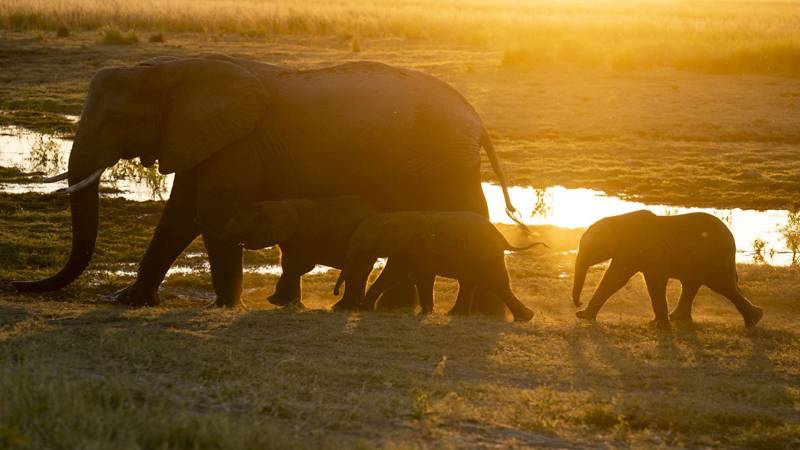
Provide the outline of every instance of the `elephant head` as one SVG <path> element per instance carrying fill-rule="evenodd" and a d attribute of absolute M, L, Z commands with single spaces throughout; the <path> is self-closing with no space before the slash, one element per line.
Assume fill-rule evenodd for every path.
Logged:
<path fill-rule="evenodd" d="M 613 258 L 625 264 L 638 264 L 643 261 L 656 257 L 658 242 L 655 230 L 652 226 L 657 216 L 646 209 L 620 215 L 603 218 L 588 227 L 581 238 L 575 264 L 574 279 L 572 298 L 575 306 L 581 306 L 580 297 L 589 267 Z"/>
<path fill-rule="evenodd" d="M 349 255 L 362 254 L 376 257 L 390 257 L 400 253 L 411 251 L 416 247 L 425 245 L 427 237 L 425 233 L 427 223 L 423 214 L 419 212 L 397 212 L 377 215 L 363 223 L 355 234 L 348 250 Z"/>
<path fill-rule="evenodd" d="M 259 249 L 273 246 L 284 242 L 291 238 L 297 231 L 300 220 L 297 206 L 290 200 L 270 201 L 258 202 L 237 212 L 234 216 L 225 226 L 222 233 L 223 239 L 243 244 L 246 249 Z"/>
<path fill-rule="evenodd" d="M 189 170 L 210 156 L 251 132 L 266 110 L 269 95 L 254 74 L 229 60 L 215 57 L 186 58 L 182 59 L 163 57 L 136 66 L 104 69 L 98 72 L 91 81 L 69 159 L 67 172 L 49 180 L 68 179 L 73 233 L 71 254 L 62 269 L 52 277 L 37 281 L 13 282 L 18 291 L 48 291 L 60 289 L 75 280 L 87 266 L 93 253 L 97 234 L 99 210 L 98 192 L 99 180 L 103 171 L 121 159 L 139 158 L 146 167 L 158 160 L 160 172 L 164 174 Z"/>

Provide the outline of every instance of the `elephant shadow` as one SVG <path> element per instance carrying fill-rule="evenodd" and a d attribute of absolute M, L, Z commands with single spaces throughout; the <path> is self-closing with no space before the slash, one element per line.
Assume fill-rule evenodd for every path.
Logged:
<path fill-rule="evenodd" d="M 782 330 L 766 329 L 754 329 L 742 330 L 734 327 L 711 324 L 681 327 L 671 330 L 656 330 L 648 327 L 610 326 L 594 323 L 590 325 L 578 324 L 568 338 L 569 355 L 575 368 L 574 384 L 594 392 L 618 391 L 631 394 L 645 389 L 655 396 L 664 396 L 663 401 L 681 404 L 691 400 L 686 397 L 687 392 L 694 400 L 697 395 L 709 396 L 704 401 L 708 404 L 731 402 L 733 397 L 750 396 L 760 399 L 764 391 L 769 392 L 770 399 L 769 410 L 761 411 L 767 415 L 784 416 L 794 414 L 794 401 L 786 391 L 790 384 L 770 357 L 795 339 L 792 334 Z M 730 355 L 732 343 L 739 354 L 734 357 Z"/>

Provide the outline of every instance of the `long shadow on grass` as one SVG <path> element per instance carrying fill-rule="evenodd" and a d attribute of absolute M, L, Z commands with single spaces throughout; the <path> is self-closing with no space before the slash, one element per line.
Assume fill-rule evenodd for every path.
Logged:
<path fill-rule="evenodd" d="M 614 327 L 595 324 L 588 327 L 578 327 L 569 340 L 571 357 L 576 368 L 576 386 L 597 394 L 598 398 L 622 396 L 623 401 L 614 408 L 634 427 L 674 429 L 680 431 L 691 430 L 718 434 L 725 438 L 759 425 L 777 426 L 796 415 L 793 400 L 787 395 L 787 387 L 798 387 L 788 375 L 777 369 L 770 356 L 783 349 L 796 338 L 790 333 L 778 330 L 744 330 L 729 326 L 710 325 L 682 328 L 669 332 L 641 327 L 618 326 Z M 652 411 L 656 404 L 662 412 Z"/>

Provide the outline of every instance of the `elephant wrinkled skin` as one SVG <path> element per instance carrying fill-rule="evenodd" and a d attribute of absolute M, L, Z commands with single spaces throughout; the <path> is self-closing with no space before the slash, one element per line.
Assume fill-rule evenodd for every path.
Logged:
<path fill-rule="evenodd" d="M 480 148 L 484 148 L 506 194 L 507 207 L 512 210 L 501 169 L 482 121 L 470 104 L 449 85 L 424 73 L 371 62 L 356 62 L 315 70 L 297 70 L 216 55 L 181 58 L 159 57 L 135 66 L 102 69 L 92 79 L 68 163 L 73 234 L 72 252 L 60 272 L 45 280 L 13 282 L 19 292 L 57 290 L 71 283 L 87 267 L 94 250 L 99 215 L 98 182 L 102 170 L 122 159 L 139 158 L 145 166 L 158 162 L 161 173 L 175 173 L 173 188 L 151 242 L 140 262 L 136 281 L 117 295 L 121 302 L 136 305 L 158 304 L 157 290 L 171 264 L 196 237 L 202 234 L 208 253 L 217 306 L 238 305 L 242 278 L 242 248 L 219 237 L 223 227 L 238 209 L 256 201 L 359 194 L 383 211 L 410 210 L 463 210 L 489 216 L 480 181 Z M 291 289 L 299 288 L 300 278 L 285 279 Z"/>
<path fill-rule="evenodd" d="M 694 213 L 672 216 L 658 216 L 648 211 L 643 210 L 600 219 L 588 228 L 581 239 L 575 266 L 573 301 L 576 306 L 581 306 L 580 297 L 588 267 L 610 259 L 610 264 L 586 308 L 577 312 L 579 318 L 593 320 L 607 299 L 626 284 L 636 272 L 643 273 L 655 314 L 655 321 L 659 326 L 669 327 L 669 320 L 691 322 L 692 303 L 699 288 L 704 285 L 728 298 L 741 314 L 747 327 L 755 326 L 763 315 L 762 310 L 747 300 L 738 287 L 735 259 L 736 245 L 730 230 L 716 217 L 703 213 Z M 666 287 L 669 278 L 679 279 L 683 287 L 678 304 L 670 315 L 667 310 Z"/>

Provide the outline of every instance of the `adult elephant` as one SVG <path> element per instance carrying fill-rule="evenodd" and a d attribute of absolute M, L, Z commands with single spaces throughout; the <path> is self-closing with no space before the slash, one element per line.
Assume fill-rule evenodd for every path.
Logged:
<path fill-rule="evenodd" d="M 503 188 L 508 209 L 512 210 L 505 181 L 487 133 L 477 113 L 463 97 L 446 83 L 423 73 L 372 62 L 356 62 L 323 69 L 301 71 L 216 55 L 184 58 L 160 57 L 132 67 L 102 69 L 93 77 L 69 159 L 68 172 L 52 179 L 68 178 L 73 232 L 72 249 L 68 261 L 57 274 L 44 280 L 13 282 L 18 291 L 53 291 L 68 285 L 86 269 L 94 250 L 98 225 L 98 189 L 101 173 L 121 159 L 139 158 L 146 167 L 157 161 L 160 173 L 175 173 L 174 184 L 154 236 L 139 265 L 136 281 L 117 296 L 121 302 L 137 305 L 158 305 L 158 288 L 172 262 L 201 233 L 208 253 L 217 306 L 234 306 L 240 301 L 242 273 L 242 249 L 220 237 L 222 228 L 237 209 L 253 201 L 289 198 L 309 198 L 350 194 L 363 196 L 383 210 L 466 210 L 488 215 L 480 183 L 480 147 L 484 148 Z M 299 291 L 300 278 L 279 280 L 279 287 L 289 295 Z"/>

